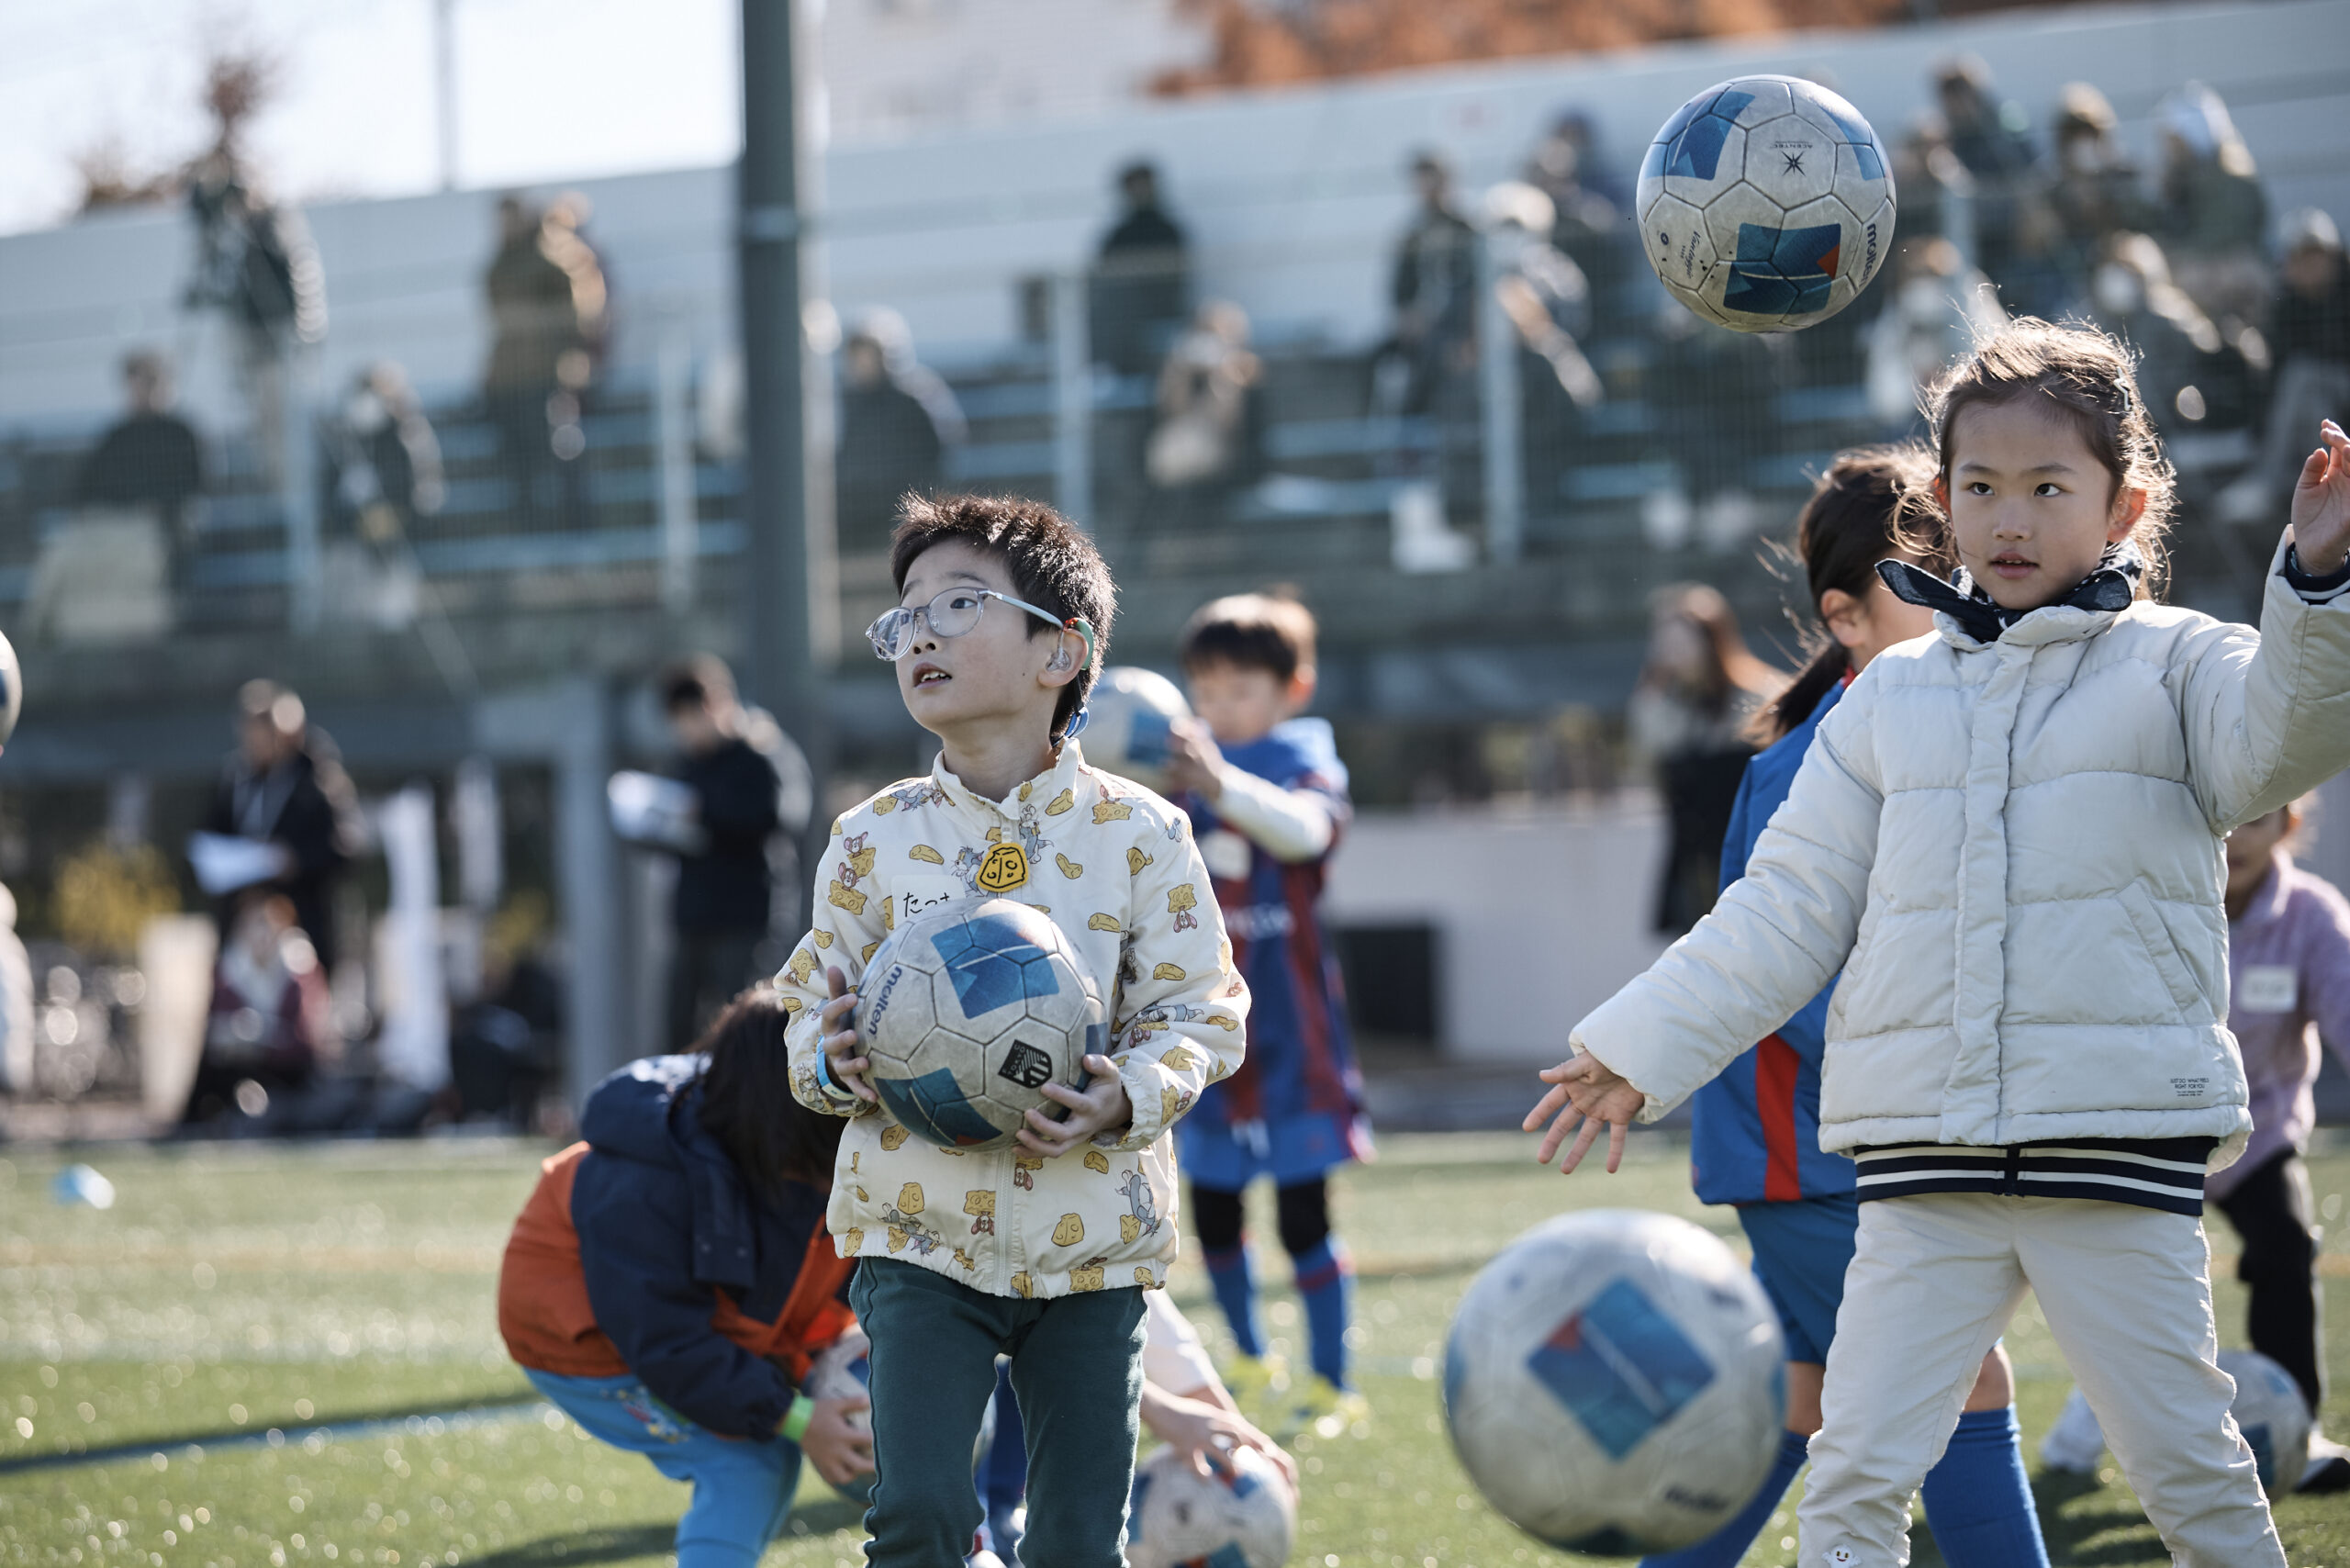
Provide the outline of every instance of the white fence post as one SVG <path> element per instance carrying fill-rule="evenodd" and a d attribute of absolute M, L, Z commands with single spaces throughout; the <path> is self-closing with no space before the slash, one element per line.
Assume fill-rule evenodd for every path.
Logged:
<path fill-rule="evenodd" d="M 1488 560 L 1500 564 L 1516 561 L 1523 551 L 1525 515 L 1523 404 L 1516 330 L 1498 300 L 1499 276 L 1493 248 L 1482 236 L 1477 247 L 1478 296 L 1476 319 L 1480 375 L 1484 527 Z"/>

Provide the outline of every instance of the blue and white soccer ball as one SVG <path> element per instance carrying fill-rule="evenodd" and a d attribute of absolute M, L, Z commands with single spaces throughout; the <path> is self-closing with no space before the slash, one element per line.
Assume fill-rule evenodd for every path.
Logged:
<path fill-rule="evenodd" d="M 1155 791 L 1164 791 L 1173 722 L 1192 716 L 1182 691 L 1163 676 L 1139 666 L 1113 666 L 1102 671 L 1087 700 L 1089 719 L 1080 741 L 1087 763 L 1129 779 Z"/>
<path fill-rule="evenodd" d="M 1048 1083 L 1084 1087 L 1083 1056 L 1107 1050 L 1105 1011 L 1095 981 L 1068 937 L 1043 911 L 1007 900 L 957 900 L 905 919 L 877 950 L 859 984 L 856 1023 L 872 1082 L 884 1111 L 916 1136 L 941 1147 L 977 1151 L 1010 1147 L 1032 1107 L 1060 1116 L 1062 1108 L 1040 1092 Z"/>
<path fill-rule="evenodd" d="M 1897 197 L 1885 148 L 1866 120 L 1839 95 L 1799 78 L 1760 74 L 1726 81 L 1691 98 L 1661 128 L 1641 165 L 1635 202 L 1647 257 L 1669 294 L 1706 320 L 1747 332 L 1776 332 L 1809 327 L 1847 307 L 1870 282 L 1891 248 Z"/>
<path fill-rule="evenodd" d="M 2220 1351 L 2217 1363 L 2237 1384 L 2230 1412 L 2255 1455 L 2258 1475 L 2269 1497 L 2279 1497 L 2294 1492 L 2307 1468 L 2312 1419 L 2300 1385 L 2277 1361 L 2250 1349 Z"/>
<path fill-rule="evenodd" d="M 1456 1313 L 1448 1341 L 1442 1397 L 1453 1443 L 1465 1469 L 1494 1508 L 1530 1535 L 1563 1550 L 1604 1555 L 1636 1555 L 1684 1547 L 1711 1535 L 1746 1505 L 1772 1468 L 1785 1415 L 1784 1342 L 1776 1314 L 1754 1276 L 1714 1236 L 1677 1217 L 1635 1211 L 1589 1211 L 1561 1215 L 1519 1236 L 1476 1276 Z"/>
<path fill-rule="evenodd" d="M 855 1396 L 869 1397 L 869 1339 L 861 1328 L 852 1327 L 813 1357 L 800 1392 L 812 1401 Z M 845 1484 L 834 1484 L 834 1490 L 854 1501 L 867 1502 L 873 1473 L 869 1472 Z M 870 1409 L 848 1413 L 844 1421 L 854 1431 L 863 1434 L 870 1433 Z"/>
<path fill-rule="evenodd" d="M 1291 1556 L 1296 1530 L 1295 1498 L 1280 1472 L 1253 1448 L 1232 1448 L 1211 1477 L 1202 1477 L 1182 1452 L 1163 1447 L 1137 1467 L 1131 1495 L 1126 1562 L 1133 1568 L 1281 1568 Z"/>

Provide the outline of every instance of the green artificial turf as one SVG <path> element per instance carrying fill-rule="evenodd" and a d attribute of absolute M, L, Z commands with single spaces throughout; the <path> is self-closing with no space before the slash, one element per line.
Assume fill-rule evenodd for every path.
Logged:
<path fill-rule="evenodd" d="M 287 1563 L 661 1564 L 686 1493 L 643 1462 L 589 1440 L 529 1394 L 498 1345 L 491 1300 L 498 1251 L 545 1149 L 505 1141 L 272 1148 L 247 1146 L 91 1153 L 120 1193 L 111 1211 L 55 1206 L 46 1186 L 65 1156 L 17 1150 L 0 1159 L 0 1462 L 136 1443 L 129 1458 L 0 1474 L 0 1564 L 146 1563 L 279 1568 Z M 1729 1212 L 1700 1208 L 1687 1193 L 1684 1147 L 1663 1135 L 1637 1137 L 1625 1172 L 1561 1178 L 1530 1164 L 1528 1140 L 1496 1134 L 1389 1138 L 1380 1162 L 1339 1178 L 1335 1215 L 1359 1263 L 1356 1350 L 1375 1417 L 1361 1436 L 1298 1443 L 1304 1481 L 1296 1564 L 1416 1568 L 1579 1562 L 1534 1545 L 1486 1508 L 1453 1460 L 1438 1415 L 1435 1375 L 1449 1312 L 1481 1262 L 1522 1229 L 1568 1206 L 1636 1206 L 1684 1215 L 1739 1243 Z M 2121 1568 L 2166 1561 L 2124 1484 L 2035 1476 L 2054 1562 Z M 858 1563 L 856 1511 L 811 1477 L 767 1565 Z M 2009 1335 L 2028 1445 L 2052 1420 L 2068 1385 L 2056 1350 L 2028 1302 Z M 2350 1498 L 2292 1498 L 2277 1513 L 2293 1562 L 2350 1567 Z M 2327 1144 L 2311 1163 L 2325 1216 L 2336 1233 L 2350 1179 L 2350 1147 Z M 2234 1239 L 2215 1222 L 2222 1339 L 2241 1343 L 2243 1297 L 2228 1269 Z M 1175 1293 L 1214 1344 L 1228 1341 L 1195 1265 L 1177 1271 Z M 1303 1315 L 1279 1283 L 1267 1303 L 1275 1348 L 1304 1359 Z M 1746 1562 L 1792 1562 L 1793 1497 Z M 2350 1329 L 2339 1314 L 2331 1335 L 2336 1365 L 2350 1365 Z M 1916 1560 L 1940 1562 L 1921 1529 Z M 1269 1204 L 1251 1229 L 1273 1236 Z M 1276 1248 L 1263 1272 L 1286 1277 Z"/>

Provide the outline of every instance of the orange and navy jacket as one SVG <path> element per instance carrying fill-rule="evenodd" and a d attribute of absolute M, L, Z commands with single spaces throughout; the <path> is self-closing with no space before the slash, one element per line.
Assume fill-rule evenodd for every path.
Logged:
<path fill-rule="evenodd" d="M 855 1321 L 843 1298 L 855 1263 L 836 1257 L 824 1227 L 825 1191 L 796 1182 L 773 1199 L 755 1195 L 699 1119 L 700 1057 L 641 1059 L 611 1075 L 590 1094 L 582 1114 L 583 1140 L 550 1158 L 509 1238 L 499 1275 L 498 1327 L 516 1362 L 535 1370 L 579 1378 L 632 1374 L 676 1413 L 721 1436 L 768 1439 L 784 1418 L 811 1355 Z"/>
<path fill-rule="evenodd" d="M 1786 1202 L 1855 1192 L 1857 1169 L 1849 1158 L 1819 1148 L 1818 1115 L 1825 1023 L 1835 983 L 1831 980 L 1810 1002 L 1693 1095 L 1692 1162 L 1696 1195 L 1708 1204 Z M 1722 886 L 1727 888 L 1743 876 L 1753 846 L 1789 791 L 1820 721 L 1844 693 L 1845 686 L 1831 687 L 1807 720 L 1748 762 L 1722 850 Z"/>

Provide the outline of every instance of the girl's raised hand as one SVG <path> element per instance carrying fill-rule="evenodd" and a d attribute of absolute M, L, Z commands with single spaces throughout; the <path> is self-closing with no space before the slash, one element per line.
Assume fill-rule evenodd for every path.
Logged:
<path fill-rule="evenodd" d="M 1538 1151 L 1538 1161 L 1548 1164 L 1580 1122 L 1582 1129 L 1560 1167 L 1562 1175 L 1575 1170 L 1605 1126 L 1608 1130 L 1610 1146 L 1606 1169 L 1612 1174 L 1619 1169 L 1628 1126 L 1645 1105 L 1645 1094 L 1585 1050 L 1555 1068 L 1542 1070 L 1538 1077 L 1553 1085 L 1522 1122 L 1523 1131 L 1535 1131 L 1546 1119 L 1552 1122 Z"/>
<path fill-rule="evenodd" d="M 2350 559 L 2350 438 L 2340 424 L 2329 419 L 2322 424 L 2322 444 L 2306 460 L 2291 498 L 2291 518 L 2296 551 L 2301 569 L 2318 577 L 2329 576 Z"/>

